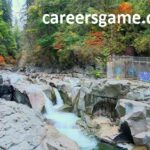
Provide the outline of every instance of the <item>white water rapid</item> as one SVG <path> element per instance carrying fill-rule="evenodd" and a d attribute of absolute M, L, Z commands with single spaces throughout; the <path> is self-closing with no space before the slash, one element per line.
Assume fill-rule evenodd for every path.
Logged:
<path fill-rule="evenodd" d="M 59 111 L 58 110 L 62 105 L 63 107 L 63 101 L 60 95 L 60 94 L 57 89 L 54 89 L 57 100 L 57 104 L 53 106 L 53 105 L 50 99 L 45 95 L 45 99 L 46 101 L 45 105 L 46 111 L 45 117 L 48 119 L 52 120 L 54 123 L 55 129 L 56 127 L 59 131 L 60 132 L 68 137 L 77 143 L 81 149 L 82 150 L 95 150 L 97 145 L 97 140 L 91 137 L 90 137 L 81 131 L 81 129 L 76 125 L 76 121 L 79 119 L 75 114 L 71 113 L 70 113 Z"/>

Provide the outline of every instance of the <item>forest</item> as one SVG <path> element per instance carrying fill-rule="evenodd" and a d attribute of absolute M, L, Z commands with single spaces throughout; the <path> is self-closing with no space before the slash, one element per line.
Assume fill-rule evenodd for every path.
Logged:
<path fill-rule="evenodd" d="M 108 57 L 113 54 L 121 55 L 146 56 L 150 56 L 150 29 L 148 24 L 131 25 L 127 24 L 117 24 L 109 25 L 105 28 L 101 28 L 97 25 L 90 24 L 84 25 L 80 25 L 76 24 L 70 25 L 66 23 L 62 24 L 46 25 L 42 22 L 42 16 L 47 13 L 64 14 L 88 14 L 107 14 L 111 13 L 116 14 L 140 14 L 143 20 L 149 14 L 150 2 L 149 0 L 26 0 L 22 14 L 21 14 L 25 20 L 24 29 L 20 31 L 18 28 L 17 22 L 13 27 L 12 22 L 12 10 L 11 8 L 12 4 L 11 0 L 0 0 L 0 52 L 1 58 L 4 62 L 9 63 L 15 63 L 23 57 L 26 57 L 27 63 L 37 66 L 44 66 L 49 67 L 58 66 L 62 68 L 71 68 L 74 66 L 85 67 L 89 65 L 94 66 L 99 62 L 105 63 Z"/>
<path fill-rule="evenodd" d="M 12 30 L 12 26 L 11 9 L 11 1 L 9 1 L 1 0 L 0 3 L 0 53 L 1 57 L 0 58 L 2 63 L 6 62 L 4 61 L 9 61 L 10 57 L 13 58 L 13 57 L 15 58 L 17 48 L 16 45 L 16 41 L 15 36 Z M 5 60 L 4 59 L 5 57 Z"/>

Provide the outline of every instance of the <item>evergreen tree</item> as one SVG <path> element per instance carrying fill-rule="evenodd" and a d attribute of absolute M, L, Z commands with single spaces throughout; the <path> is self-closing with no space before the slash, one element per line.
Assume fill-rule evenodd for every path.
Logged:
<path fill-rule="evenodd" d="M 10 1 L 6 0 L 0 0 L 0 55 L 5 56 L 9 55 L 14 56 L 15 56 L 16 46 L 12 31 L 11 30 L 11 15 L 10 11 L 11 5 Z"/>

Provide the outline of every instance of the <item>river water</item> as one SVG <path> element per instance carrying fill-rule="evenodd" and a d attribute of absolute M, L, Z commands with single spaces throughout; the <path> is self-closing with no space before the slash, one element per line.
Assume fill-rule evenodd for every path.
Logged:
<path fill-rule="evenodd" d="M 59 111 L 59 107 L 60 109 L 64 104 L 60 94 L 58 90 L 55 87 L 54 90 L 56 98 L 56 105 L 53 105 L 52 101 L 51 101 L 43 91 L 43 86 L 46 86 L 38 83 L 33 84 L 28 81 L 27 82 L 26 76 L 17 73 L 5 72 L 1 72 L 1 74 L 3 77 L 3 79 L 10 82 L 10 84 L 15 85 L 22 85 L 22 87 L 25 87 L 25 91 L 31 91 L 38 92 L 42 92 L 45 100 L 45 105 L 46 113 L 43 115 L 48 119 L 49 119 L 54 123 L 54 127 L 61 133 L 65 135 L 69 138 L 76 142 L 79 146 L 81 150 L 116 150 L 116 148 L 112 147 L 109 145 L 101 143 L 94 138 L 94 137 L 89 135 L 84 131 L 82 131 L 80 127 L 77 125 L 76 124 L 77 120 L 81 118 L 78 117 L 73 113 Z M 73 83 L 74 85 L 74 82 L 71 82 L 71 84 Z"/>
<path fill-rule="evenodd" d="M 98 144 L 97 140 L 95 138 L 91 137 L 82 131 L 76 124 L 77 120 L 79 119 L 75 114 L 71 113 L 63 112 L 58 110 L 59 108 L 63 106 L 63 101 L 57 89 L 54 89 L 57 101 L 57 104 L 55 105 L 53 105 L 50 99 L 45 95 L 45 99 L 46 101 L 45 105 L 46 111 L 45 117 L 48 119 L 52 120 L 54 123 L 55 128 L 59 130 L 58 131 L 65 135 L 77 143 L 81 149 L 82 150 L 94 150 L 98 149 L 96 148 Z"/>

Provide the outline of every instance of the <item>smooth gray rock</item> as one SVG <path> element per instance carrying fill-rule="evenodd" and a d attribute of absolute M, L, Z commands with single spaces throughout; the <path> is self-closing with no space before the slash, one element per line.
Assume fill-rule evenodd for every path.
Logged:
<path fill-rule="evenodd" d="M 150 104 L 150 86 L 147 86 L 143 84 L 142 86 L 137 85 L 134 87 L 133 88 L 131 84 L 131 88 L 129 94 L 128 92 L 126 98 L 129 99 L 139 101 L 144 101 Z"/>
<path fill-rule="evenodd" d="M 115 106 L 116 106 L 118 98 L 123 97 L 129 92 L 130 88 L 129 84 L 127 81 L 123 81 L 107 80 L 101 79 L 103 80 L 98 80 L 97 82 L 91 81 L 91 82 L 88 87 L 84 84 L 84 86 L 81 86 L 81 88 L 78 95 L 77 96 L 75 102 L 75 112 L 84 112 L 88 114 L 92 115 L 96 113 L 97 114 L 114 118 L 116 118 Z M 92 84 L 93 83 L 95 84 Z"/>
<path fill-rule="evenodd" d="M 71 140 L 65 136 L 61 134 L 53 127 L 51 125 L 47 125 L 44 121 L 43 117 L 38 113 L 26 106 L 21 104 L 18 104 L 14 102 L 7 101 L 0 99 L 0 149 L 5 150 L 48 150 L 51 148 L 59 150 L 79 150 L 79 148 L 76 143 Z"/>
<path fill-rule="evenodd" d="M 29 99 L 26 93 L 22 92 L 21 92 L 17 89 L 15 88 L 11 85 L 0 85 L 0 98 L 2 98 L 9 101 L 14 101 L 18 103 L 24 104 L 30 107 L 32 107 L 30 103 Z"/>
<path fill-rule="evenodd" d="M 121 124 L 124 124 L 122 123 L 126 122 L 131 132 L 131 134 L 133 138 L 134 143 L 137 145 L 144 145 L 148 147 L 150 150 L 149 139 L 149 134 L 147 133 L 150 133 L 149 121 L 150 115 L 149 116 L 150 109 L 150 105 L 142 102 L 139 102 L 131 100 L 124 99 L 120 99 L 117 104 L 116 108 L 121 120 Z"/>
<path fill-rule="evenodd" d="M 46 129 L 45 131 L 44 125 L 42 121 L 42 118 L 31 109 L 24 105 L 13 102 L 2 100 L 0 100 L 0 147 L 2 147 L 5 149 L 13 150 L 17 150 L 21 149 L 22 150 L 26 150 L 37 149 L 36 147 L 39 145 L 41 145 L 41 142 L 45 135 Z"/>
<path fill-rule="evenodd" d="M 141 145 L 145 145 L 149 148 L 147 149 L 150 149 L 150 131 L 148 132 L 143 132 L 139 134 L 137 134 L 134 138 L 135 143 L 137 143 Z"/>

